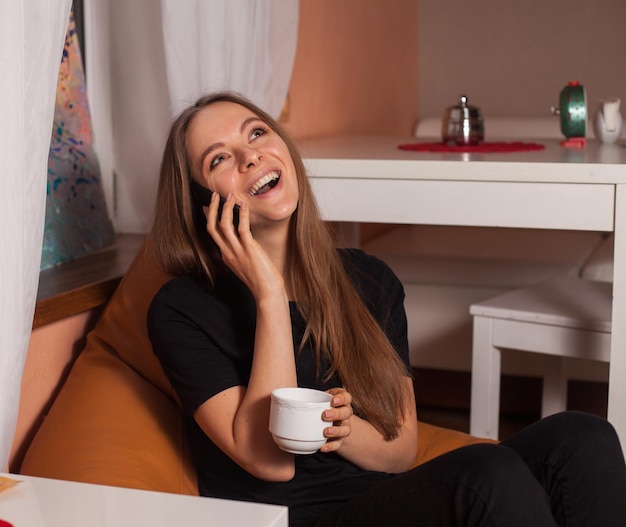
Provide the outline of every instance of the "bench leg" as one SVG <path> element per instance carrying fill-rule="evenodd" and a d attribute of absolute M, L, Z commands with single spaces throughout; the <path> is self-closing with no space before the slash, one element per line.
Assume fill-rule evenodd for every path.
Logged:
<path fill-rule="evenodd" d="M 497 439 L 499 431 L 500 384 L 501 366 L 501 351 L 493 345 L 492 337 L 494 321 L 490 318 L 474 316 L 473 325 L 473 344 L 471 394 L 470 421 L 470 434 L 479 437 Z"/>
<path fill-rule="evenodd" d="M 566 410 L 567 404 L 567 384 L 568 380 L 567 373 L 567 363 L 564 357 L 544 355 L 544 358 L 543 369 L 544 367 L 541 415 L 541 418 Z"/>

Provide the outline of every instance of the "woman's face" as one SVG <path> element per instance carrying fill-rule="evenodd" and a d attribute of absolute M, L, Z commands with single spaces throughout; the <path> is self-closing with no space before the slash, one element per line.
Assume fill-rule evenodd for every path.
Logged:
<path fill-rule="evenodd" d="M 299 196 L 296 171 L 288 147 L 278 134 L 255 114 L 245 107 L 231 102 L 219 101 L 204 108 L 194 117 L 188 128 L 187 143 L 188 155 L 194 180 L 225 197 L 232 193 L 237 204 L 247 203 L 250 211 L 251 224 L 257 226 L 290 218 L 297 206 Z"/>

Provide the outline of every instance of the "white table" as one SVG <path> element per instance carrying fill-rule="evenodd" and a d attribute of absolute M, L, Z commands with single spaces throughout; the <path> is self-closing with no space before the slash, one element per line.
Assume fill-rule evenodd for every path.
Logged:
<path fill-rule="evenodd" d="M 558 229 L 614 232 L 614 269 L 608 417 L 618 431 L 622 444 L 626 447 L 626 147 L 617 144 L 602 145 L 590 140 L 584 149 L 563 148 L 557 140 L 526 141 L 546 144 L 546 149 L 532 152 L 473 154 L 421 153 L 397 149 L 398 144 L 417 142 L 413 137 L 343 137 L 301 141 L 300 146 L 324 218 L 330 221 Z"/>
<path fill-rule="evenodd" d="M 0 518 L 18 527 L 138 527 L 142 526 L 159 527 L 288 527 L 288 509 L 284 507 L 130 489 L 8 474 L 0 474 L 22 482 L 0 494 Z"/>

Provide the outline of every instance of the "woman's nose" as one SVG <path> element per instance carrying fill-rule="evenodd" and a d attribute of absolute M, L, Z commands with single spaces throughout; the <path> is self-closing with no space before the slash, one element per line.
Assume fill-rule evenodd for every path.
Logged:
<path fill-rule="evenodd" d="M 241 162 L 242 169 L 250 168 L 255 166 L 263 159 L 262 155 L 256 150 L 251 148 L 247 148 L 243 153 L 242 158 L 242 164 Z"/>

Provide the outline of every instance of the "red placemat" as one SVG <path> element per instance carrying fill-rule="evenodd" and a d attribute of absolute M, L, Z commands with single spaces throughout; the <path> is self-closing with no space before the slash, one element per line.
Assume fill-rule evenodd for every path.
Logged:
<path fill-rule="evenodd" d="M 544 149 L 545 145 L 536 143 L 518 142 L 483 142 L 477 145 L 449 145 L 442 142 L 432 142 L 428 143 L 402 144 L 398 146 L 398 149 L 427 152 L 441 152 L 464 153 L 501 153 L 540 150 Z"/>

